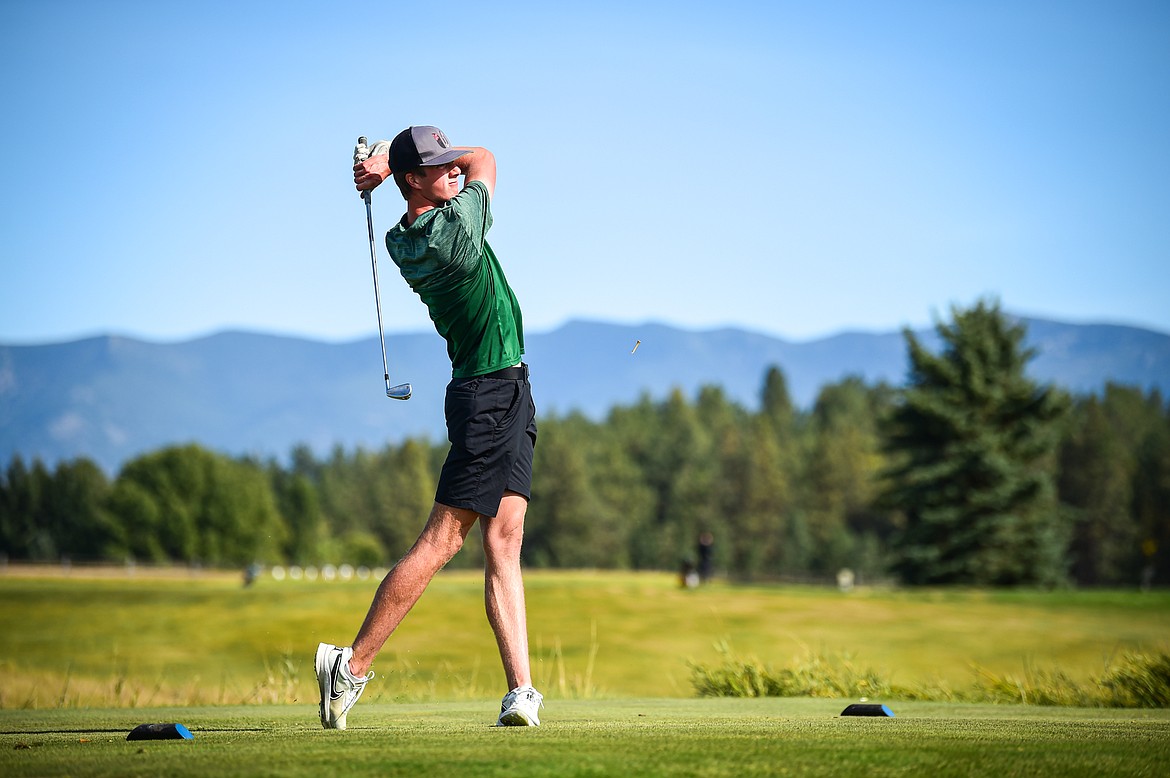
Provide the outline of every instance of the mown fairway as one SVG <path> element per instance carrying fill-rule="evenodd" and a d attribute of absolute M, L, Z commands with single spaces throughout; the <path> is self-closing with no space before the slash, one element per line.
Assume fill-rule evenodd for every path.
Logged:
<path fill-rule="evenodd" d="M 106 710 L 0 711 L 0 775 L 152 776 L 262 775 L 507 776 L 754 776 L 761 775 L 824 776 L 1097 776 L 1164 775 L 1170 752 L 1170 714 L 1165 711 L 1130 712 L 901 702 L 895 719 L 837 718 L 842 704 L 826 700 L 736 699 L 555 700 L 545 711 L 546 721 L 539 729 L 491 728 L 494 699 L 475 702 L 418 704 L 359 703 L 347 732 L 321 731 L 310 705 Z M 125 734 L 140 722 L 178 720 L 195 734 L 192 741 L 125 742 Z"/>
<path fill-rule="evenodd" d="M 1028 666 L 1060 668 L 1076 679 L 1099 674 L 1109 659 L 1128 647 L 1164 648 L 1170 636 L 1170 594 L 1098 592 L 858 591 L 848 594 L 812 587 L 743 587 L 718 584 L 699 590 L 680 590 L 666 574 L 538 572 L 528 574 L 530 635 L 536 681 L 550 700 L 574 698 L 691 697 L 687 661 L 714 662 L 717 642 L 727 641 L 735 654 L 782 664 L 807 650 L 848 654 L 904 685 L 939 679 L 955 687 L 971 682 L 974 664 L 1002 674 L 1023 674 Z M 318 641 L 348 643 L 360 623 L 375 586 L 375 582 L 277 582 L 267 577 L 245 590 L 238 575 L 178 572 L 159 577 L 142 570 L 129 579 L 121 570 L 98 578 L 75 570 L 67 578 L 21 577 L 15 567 L 0 577 L 0 708 L 100 707 L 304 702 L 316 698 L 311 656 Z M 503 692 L 495 645 L 483 613 L 481 577 L 461 572 L 440 575 L 373 666 L 378 675 L 362 702 L 404 702 L 498 698 Z"/>
<path fill-rule="evenodd" d="M 546 694 L 544 725 L 536 731 L 491 728 L 503 688 L 477 574 L 440 575 L 374 666 L 378 674 L 342 734 L 319 729 L 311 656 L 317 641 L 347 642 L 363 616 L 375 582 L 260 581 L 247 590 L 235 574 L 71 571 L 67 577 L 29 576 L 13 568 L 0 578 L 0 775 L 152 776 L 157 775 L 758 775 L 1159 775 L 1170 761 L 1170 712 L 895 702 L 896 719 L 839 718 L 848 699 L 693 699 L 687 661 L 716 661 L 715 643 L 727 641 L 736 655 L 782 664 L 805 651 L 847 652 L 905 684 L 941 679 L 957 686 L 969 682 L 975 664 L 999 673 L 1023 673 L 1026 666 L 1059 667 L 1073 677 L 1092 677 L 1116 653 L 1133 647 L 1162 648 L 1170 632 L 1170 598 L 1166 594 L 921 591 L 836 591 L 804 587 L 736 587 L 720 584 L 696 591 L 679 590 L 672 576 L 655 574 L 552 572 L 528 574 L 529 608 L 536 681 Z M 125 735 L 139 723 L 182 722 L 196 734 L 193 741 L 126 742 Z"/>

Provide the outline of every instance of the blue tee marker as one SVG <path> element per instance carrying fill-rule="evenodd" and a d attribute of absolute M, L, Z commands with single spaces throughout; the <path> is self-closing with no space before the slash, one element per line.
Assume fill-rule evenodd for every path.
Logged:
<path fill-rule="evenodd" d="M 127 737 L 127 741 L 138 740 L 193 739 L 193 735 L 184 725 L 176 723 L 144 724 L 140 725 L 130 732 Z"/>
<path fill-rule="evenodd" d="M 845 716 L 895 717 L 893 711 L 884 704 L 870 704 L 856 703 L 848 706 L 840 715 Z"/>

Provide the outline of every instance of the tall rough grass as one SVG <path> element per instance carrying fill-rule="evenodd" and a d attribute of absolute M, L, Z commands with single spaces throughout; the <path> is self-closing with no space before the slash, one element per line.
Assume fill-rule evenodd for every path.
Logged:
<path fill-rule="evenodd" d="M 890 697 L 896 689 L 871 668 L 859 666 L 850 655 L 829 655 L 811 652 L 797 658 L 787 667 L 771 668 L 754 659 L 740 660 L 733 657 L 730 647 L 724 642 L 715 646 L 723 661 L 714 667 L 690 663 L 692 685 L 699 696 L 768 697 L 811 697 L 832 698 L 855 697 Z"/>
<path fill-rule="evenodd" d="M 1127 654 L 1120 664 L 1110 669 L 1100 681 L 1100 685 L 1113 702 L 1112 707 L 1170 708 L 1170 654 L 1164 651 L 1154 654 Z"/>
<path fill-rule="evenodd" d="M 1060 669 L 1026 668 L 1022 676 L 995 673 L 975 667 L 975 678 L 968 688 L 953 689 L 939 684 L 897 685 L 872 668 L 859 664 L 852 655 L 808 652 L 782 667 L 773 667 L 753 658 L 736 658 L 725 642 L 715 646 L 722 659 L 713 665 L 689 663 L 692 686 L 697 696 L 765 697 L 820 697 L 1008 703 L 1057 706 L 1127 708 L 1170 708 L 1170 653 L 1165 651 L 1126 654 L 1110 664 L 1102 675 L 1081 683 Z"/>

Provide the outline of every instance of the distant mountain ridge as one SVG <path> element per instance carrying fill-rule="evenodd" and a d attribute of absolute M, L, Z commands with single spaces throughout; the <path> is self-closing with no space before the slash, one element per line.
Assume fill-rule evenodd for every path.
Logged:
<path fill-rule="evenodd" d="M 377 337 L 339 344 L 257 333 L 225 332 L 180 343 L 154 343 L 118 336 L 103 336 L 45 346 L 0 345 L 0 466 L 17 454 L 51 463 L 80 456 L 91 457 L 111 473 L 132 456 L 169 444 L 193 441 L 226 453 L 283 457 L 299 442 L 323 456 L 334 446 L 375 448 L 415 435 L 443 441 L 443 395 L 450 371 L 443 342 L 434 332 L 387 336 L 392 382 L 412 382 L 415 396 L 405 403 L 385 399 Z M 677 387 L 692 398 L 701 385 L 719 384 L 730 398 L 750 408 L 756 407 L 764 373 L 772 364 L 783 368 L 795 403 L 810 407 L 821 387 L 853 374 L 869 382 L 904 383 L 907 363 L 903 334 L 848 332 L 800 343 L 740 329 L 689 331 L 661 324 L 623 325 L 574 320 L 548 333 L 529 333 L 526 338 L 538 409 L 543 413 L 579 411 L 599 419 L 614 405 L 634 403 L 644 393 L 658 399 Z M 1021 318 L 1028 329 L 1027 344 L 1038 352 L 1028 371 L 1034 378 L 1081 394 L 1099 391 L 1108 381 L 1166 392 L 1170 385 L 1170 335 L 1128 326 L 1096 324 L 1085 325 Z M 932 350 L 938 346 L 937 334 L 931 329 L 915 332 Z"/>

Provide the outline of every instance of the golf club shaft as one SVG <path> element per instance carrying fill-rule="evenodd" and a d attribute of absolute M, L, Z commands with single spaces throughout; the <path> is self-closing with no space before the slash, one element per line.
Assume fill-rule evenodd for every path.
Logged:
<path fill-rule="evenodd" d="M 367 191 L 361 195 L 365 203 L 371 260 L 378 324 L 379 338 L 382 354 L 384 370 L 384 378 L 387 390 L 390 390 L 387 355 L 384 338 L 384 333 L 380 301 L 380 289 L 376 259 L 376 250 L 372 219 L 371 193 Z"/>

